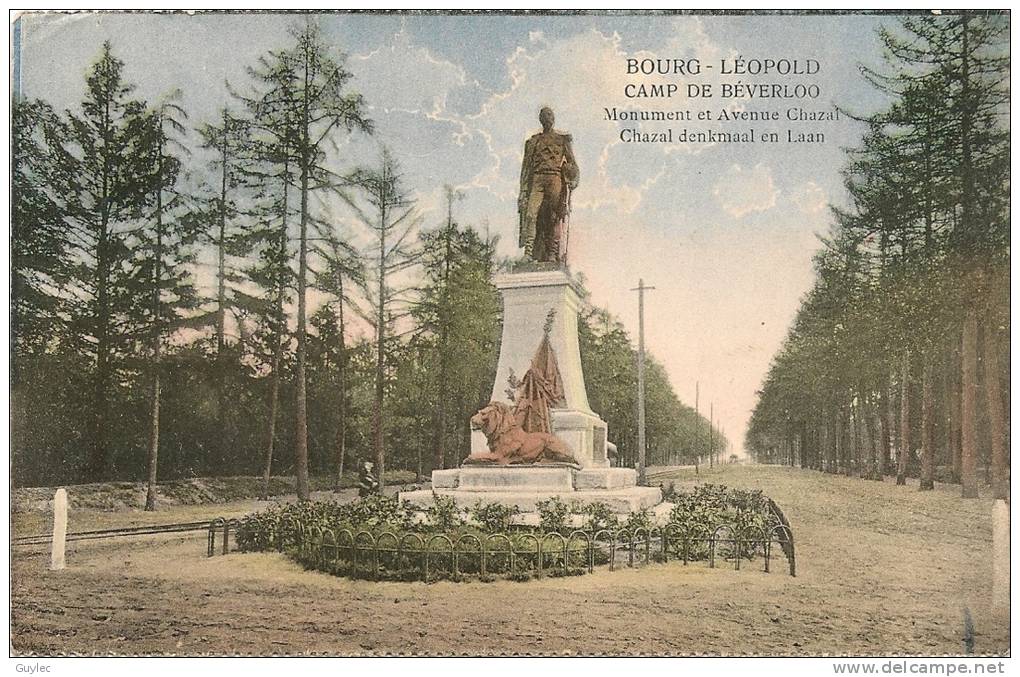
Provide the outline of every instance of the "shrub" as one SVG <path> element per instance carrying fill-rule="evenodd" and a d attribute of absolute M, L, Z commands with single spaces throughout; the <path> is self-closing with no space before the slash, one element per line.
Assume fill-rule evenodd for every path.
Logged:
<path fill-rule="evenodd" d="M 450 496 L 434 495 L 433 505 L 425 509 L 427 520 L 419 520 L 419 509 L 390 497 L 372 496 L 345 505 L 330 501 L 277 505 L 241 519 L 234 539 L 242 551 L 282 550 L 305 567 L 337 575 L 375 580 L 491 580 L 496 576 L 528 581 L 541 569 L 553 576 L 585 573 L 590 556 L 595 564 L 608 563 L 609 543 L 602 539 L 591 552 L 585 538 L 569 539 L 568 521 L 572 509 L 585 518 L 585 531 L 591 536 L 602 530 L 645 531 L 651 535 L 651 515 L 645 511 L 632 514 L 622 523 L 604 502 L 570 506 L 556 496 L 537 503 L 541 522 L 539 528 L 508 528 L 519 510 L 514 507 L 478 503 L 469 513 L 476 524 L 466 524 L 465 513 Z M 722 524 L 742 539 L 741 558 L 752 558 L 762 549 L 761 533 L 767 535 L 777 521 L 775 505 L 759 491 L 740 490 L 714 485 L 701 485 L 690 491 L 674 491 L 671 521 L 680 527 L 669 530 L 668 559 L 679 558 L 687 536 L 685 553 L 688 559 L 707 559 L 710 551 L 706 537 Z M 728 531 L 716 545 L 716 557 L 735 558 L 737 548 L 726 542 Z M 371 550 L 372 539 L 380 539 L 378 549 Z M 482 548 L 486 550 L 484 575 L 482 571 Z"/>
<path fill-rule="evenodd" d="M 513 519 L 522 511 L 516 506 L 507 506 L 496 503 L 483 504 L 479 501 L 470 513 L 472 518 L 477 522 L 486 533 L 496 533 L 509 531 L 512 525 Z"/>
<path fill-rule="evenodd" d="M 536 506 L 540 517 L 540 527 L 542 531 L 549 532 L 553 531 L 561 533 L 567 530 L 567 521 L 570 514 L 570 507 L 563 501 L 554 495 L 552 498 L 536 502 Z"/>
<path fill-rule="evenodd" d="M 426 508 L 425 513 L 428 524 L 435 530 L 442 532 L 450 532 L 465 524 L 461 510 L 452 497 L 437 494 L 433 491 L 433 505 Z"/>
<path fill-rule="evenodd" d="M 764 543 L 760 538 L 763 531 L 767 537 L 777 520 L 769 504 L 769 499 L 759 490 L 746 490 L 730 488 L 721 485 L 706 484 L 695 487 L 691 492 L 675 492 L 672 498 L 674 505 L 670 515 L 670 522 L 681 525 L 682 532 L 689 536 L 708 536 L 723 524 L 731 525 L 735 535 L 748 541 L 741 546 L 741 555 L 750 558 L 763 549 Z M 705 541 L 692 541 L 688 554 L 689 559 L 708 559 L 709 547 Z M 721 544 L 717 549 L 717 553 L 726 556 L 733 553 L 732 544 Z"/>
<path fill-rule="evenodd" d="M 641 511 L 631 513 L 621 526 L 626 530 L 632 534 L 639 529 L 643 529 L 647 534 L 654 527 L 649 513 L 646 509 Z"/>
<path fill-rule="evenodd" d="M 603 530 L 608 530 L 614 532 L 619 526 L 619 520 L 617 516 L 607 504 L 600 502 L 595 502 L 584 505 L 579 512 L 585 516 L 585 530 L 593 534 Z"/>

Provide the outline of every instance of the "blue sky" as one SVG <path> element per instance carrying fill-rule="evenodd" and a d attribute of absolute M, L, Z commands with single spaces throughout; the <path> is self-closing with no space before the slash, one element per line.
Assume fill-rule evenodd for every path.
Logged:
<path fill-rule="evenodd" d="M 501 253 L 514 254 L 518 173 L 524 139 L 538 130 L 537 111 L 544 104 L 555 108 L 558 129 L 571 132 L 582 176 L 572 210 L 571 269 L 583 274 L 596 303 L 607 307 L 637 333 L 635 286 L 639 277 L 658 288 L 647 296 L 647 345 L 665 366 L 680 397 L 693 406 L 695 383 L 699 381 L 703 413 L 713 401 L 716 416 L 738 450 L 763 375 L 812 279 L 811 257 L 829 226 L 828 203 L 844 200 L 840 174 L 842 147 L 858 143 L 862 128 L 848 119 L 814 126 L 827 135 L 825 144 L 785 144 L 669 146 L 626 144 L 619 140 L 620 123 L 604 120 L 603 108 L 787 110 L 790 101 L 692 101 L 682 96 L 667 101 L 629 100 L 622 95 L 625 83 L 646 81 L 625 74 L 626 58 L 698 58 L 707 64 L 734 57 L 817 59 L 822 70 L 808 80 L 818 85 L 822 96 L 805 107 L 868 110 L 879 100 L 858 73 L 858 64 L 881 65 L 881 51 L 874 29 L 892 16 L 672 16 L 610 15 L 550 16 L 321 15 L 314 17 L 337 52 L 344 52 L 378 129 L 374 138 L 350 138 L 340 147 L 344 163 L 367 162 L 385 143 L 403 165 L 408 186 L 415 191 L 426 228 L 443 218 L 442 188 L 449 183 L 464 192 L 456 207 L 457 219 L 501 235 Z M 110 40 L 140 98 L 154 101 L 172 88 L 180 88 L 193 124 L 211 120 L 228 100 L 224 81 L 242 90 L 248 86 L 245 68 L 267 50 L 288 45 L 287 28 L 306 19 L 280 14 L 183 15 L 119 14 L 35 15 L 24 17 L 21 79 L 24 95 L 48 100 L 59 109 L 74 107 L 83 94 L 84 75 L 104 40 Z M 708 124 L 672 123 L 673 128 L 708 129 Z M 746 76 L 744 82 L 800 81 Z M 705 73 L 701 83 L 733 79 Z M 644 131 L 665 129 L 665 123 L 643 123 Z M 761 126 L 742 122 L 733 131 Z"/>

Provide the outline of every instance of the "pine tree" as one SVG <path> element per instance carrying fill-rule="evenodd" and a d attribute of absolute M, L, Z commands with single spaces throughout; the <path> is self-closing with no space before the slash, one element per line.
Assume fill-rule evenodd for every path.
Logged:
<path fill-rule="evenodd" d="M 336 425 L 334 439 L 334 453 L 333 490 L 339 492 L 346 456 L 349 423 L 348 416 L 350 399 L 348 374 L 350 358 L 346 341 L 347 331 L 346 308 L 356 305 L 354 294 L 357 290 L 363 290 L 365 285 L 365 266 L 359 251 L 340 237 L 332 225 L 321 221 L 314 224 L 319 235 L 315 250 L 324 267 L 316 275 L 315 287 L 331 296 L 331 301 L 321 306 L 322 321 L 335 340 L 335 385 L 337 397 Z"/>
<path fill-rule="evenodd" d="M 131 233 L 134 271 L 133 279 L 138 299 L 149 299 L 148 303 L 141 302 L 136 312 L 140 332 L 150 336 L 151 356 L 148 369 L 151 381 L 149 445 L 147 459 L 147 487 L 145 511 L 155 510 L 157 473 L 160 439 L 161 380 L 163 345 L 167 335 L 177 328 L 185 313 L 197 307 L 197 299 L 190 275 L 190 266 L 194 261 L 193 245 L 197 235 L 197 229 L 184 204 L 186 197 L 179 192 L 177 186 L 183 163 L 179 156 L 189 154 L 179 137 L 185 133 L 184 121 L 187 114 L 175 103 L 180 93 L 174 92 L 149 115 L 146 139 L 150 158 L 152 194 L 151 215 L 138 229 Z"/>
<path fill-rule="evenodd" d="M 15 100 L 12 105 L 11 138 L 11 331 L 12 369 L 16 382 L 21 359 L 46 352 L 54 329 L 62 324 L 61 292 L 69 279 L 67 259 L 70 248 L 58 202 L 44 187 L 55 169 L 46 138 L 47 131 L 58 127 L 57 116 L 46 102 Z"/>
<path fill-rule="evenodd" d="M 371 132 L 371 125 L 365 116 L 363 97 L 347 90 L 352 74 L 345 66 L 343 57 L 332 57 L 315 24 L 308 23 L 303 29 L 292 31 L 296 44 L 289 49 L 271 52 L 260 59 L 258 68 L 250 70 L 253 78 L 266 89 L 253 100 L 256 126 L 270 130 L 283 119 L 286 128 L 276 132 L 285 134 L 287 143 L 281 147 L 288 155 L 298 179 L 296 190 L 299 203 L 298 222 L 297 318 L 296 336 L 297 342 L 295 424 L 295 454 L 298 498 L 304 500 L 309 499 L 306 367 L 309 268 L 309 228 L 313 221 L 309 199 L 314 191 L 335 191 L 343 179 L 327 167 L 330 150 L 336 148 L 336 137 L 342 132 Z"/>
<path fill-rule="evenodd" d="M 107 41 L 89 74 L 80 113 L 67 112 L 66 119 L 50 126 L 45 137 L 53 158 L 44 183 L 60 212 L 68 248 L 68 317 L 70 333 L 76 338 L 76 349 L 92 360 L 92 397 L 89 406 L 91 423 L 88 444 L 87 477 L 96 480 L 115 475 L 110 459 L 111 403 L 118 373 L 132 349 L 132 338 L 121 331 L 127 313 L 136 301 L 130 279 L 131 252 L 127 234 L 142 216 L 151 194 L 151 150 L 146 141 L 147 120 L 145 103 L 130 97 L 133 87 L 122 81 L 123 62 L 115 57 Z"/>
<path fill-rule="evenodd" d="M 415 238 L 420 221 L 415 203 L 405 192 L 397 163 L 385 149 L 377 168 L 356 170 L 349 178 L 350 185 L 358 187 L 356 194 L 342 194 L 357 219 L 373 236 L 374 259 L 367 269 L 371 282 L 367 290 L 373 313 L 368 319 L 375 331 L 375 365 L 372 422 L 372 447 L 375 459 L 375 472 L 381 489 L 385 484 L 385 431 L 384 410 L 389 348 L 394 322 L 407 315 L 408 295 L 414 285 L 404 283 L 400 275 L 419 262 L 420 250 Z"/>
<path fill-rule="evenodd" d="M 215 174 L 215 196 L 208 200 L 205 216 L 210 237 L 216 253 L 216 292 L 213 318 L 215 333 L 215 383 L 217 394 L 217 427 L 221 432 L 216 447 L 218 465 L 222 467 L 227 465 L 227 450 L 233 447 L 231 436 L 232 427 L 227 423 L 228 391 L 227 375 L 234 371 L 227 363 L 227 312 L 233 309 L 233 288 L 243 280 L 229 263 L 234 256 L 247 254 L 236 222 L 241 214 L 239 190 L 247 177 L 247 164 L 251 153 L 249 121 L 233 113 L 225 106 L 220 112 L 219 124 L 203 124 L 198 129 L 201 139 L 201 148 L 212 154 L 210 168 Z"/>

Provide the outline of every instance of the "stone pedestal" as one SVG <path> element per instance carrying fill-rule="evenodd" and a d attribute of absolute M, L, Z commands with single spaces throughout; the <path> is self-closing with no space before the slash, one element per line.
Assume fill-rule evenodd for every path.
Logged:
<path fill-rule="evenodd" d="M 558 268 L 537 266 L 529 270 L 497 276 L 494 281 L 503 299 L 503 325 L 499 358 L 491 399 L 511 405 L 511 375 L 515 383 L 524 377 L 538 348 L 550 316 L 549 339 L 555 355 L 564 390 L 564 405 L 551 411 L 551 431 L 569 447 L 578 464 L 544 464 L 508 466 L 470 465 L 458 469 L 433 471 L 432 489 L 400 493 L 400 498 L 422 508 L 433 505 L 435 495 L 452 497 L 459 507 L 470 508 L 481 502 L 516 506 L 524 513 L 522 519 L 537 523 L 537 505 L 541 501 L 556 497 L 569 504 L 605 503 L 616 513 L 625 514 L 649 509 L 658 518 L 667 511 L 659 487 L 638 487 L 635 469 L 609 467 L 607 425 L 589 406 L 581 364 L 577 327 L 581 291 L 567 271 Z M 486 439 L 480 431 L 472 434 L 472 453 L 488 452 Z"/>
<path fill-rule="evenodd" d="M 636 470 L 626 468 L 580 468 L 563 464 L 537 464 L 516 466 L 466 466 L 459 469 L 434 471 L 432 489 L 400 493 L 400 498 L 422 508 L 433 505 L 433 494 L 452 497 L 459 507 L 471 508 L 480 503 L 497 503 L 516 506 L 524 513 L 537 512 L 537 503 L 555 496 L 567 503 L 589 504 L 599 502 L 607 504 L 614 512 L 624 514 L 653 508 L 663 501 L 659 487 L 638 487 Z"/>
<path fill-rule="evenodd" d="M 518 380 L 523 378 L 539 345 L 550 311 L 554 314 L 549 336 L 561 376 L 566 406 L 552 409 L 552 432 L 567 444 L 582 467 L 608 467 L 606 422 L 591 410 L 587 397 L 579 349 L 577 327 L 580 298 L 579 288 L 567 271 L 556 268 L 498 275 L 493 282 L 503 298 L 503 325 L 499 358 L 491 399 L 512 405 L 508 393 L 511 375 Z M 472 434 L 472 453 L 486 452 L 487 445 L 484 435 L 475 430 Z"/>

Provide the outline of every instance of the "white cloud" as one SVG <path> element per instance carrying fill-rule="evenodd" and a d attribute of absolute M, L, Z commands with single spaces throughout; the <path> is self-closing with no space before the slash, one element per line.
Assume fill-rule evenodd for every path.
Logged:
<path fill-rule="evenodd" d="M 771 169 L 765 165 L 760 163 L 746 171 L 740 164 L 734 164 L 720 176 L 713 189 L 713 194 L 724 211 L 732 217 L 739 219 L 752 212 L 764 212 L 775 206 L 780 191 L 776 188 Z"/>
<path fill-rule="evenodd" d="M 793 191 L 790 196 L 790 200 L 802 213 L 809 214 L 817 214 L 821 212 L 825 209 L 829 202 L 827 194 L 818 184 L 813 181 L 809 181 Z"/>
<path fill-rule="evenodd" d="M 353 56 L 350 60 L 352 69 L 357 75 L 356 85 L 370 105 L 379 105 L 385 112 L 396 111 L 422 114 L 429 117 L 439 116 L 445 111 L 447 97 L 455 88 L 467 86 L 467 78 L 461 66 L 435 57 L 428 49 L 412 44 L 408 32 L 402 28 L 394 37 L 392 42 L 367 54 Z"/>

